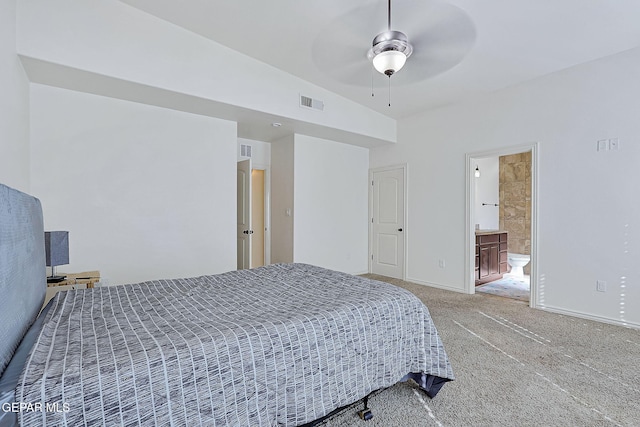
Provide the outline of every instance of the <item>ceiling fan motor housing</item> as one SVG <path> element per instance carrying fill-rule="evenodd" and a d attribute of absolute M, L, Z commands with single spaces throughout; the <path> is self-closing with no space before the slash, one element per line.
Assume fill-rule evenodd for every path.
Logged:
<path fill-rule="evenodd" d="M 391 30 L 379 34 L 373 39 L 372 46 L 368 53 L 368 58 L 373 61 L 374 66 L 377 71 L 390 76 L 404 66 L 405 61 L 411 54 L 413 49 L 406 35 L 399 31 L 391 31 Z"/>

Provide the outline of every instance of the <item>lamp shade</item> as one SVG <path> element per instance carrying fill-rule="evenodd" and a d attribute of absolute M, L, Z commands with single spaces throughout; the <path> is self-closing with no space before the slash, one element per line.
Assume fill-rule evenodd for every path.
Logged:
<path fill-rule="evenodd" d="M 380 73 L 385 74 L 389 76 L 400 70 L 406 63 L 407 57 L 404 53 L 396 50 L 388 50 L 379 53 L 372 60 L 374 68 Z"/>
<path fill-rule="evenodd" d="M 45 250 L 46 266 L 55 266 L 69 264 L 69 244 L 68 231 L 50 231 L 45 233 Z"/>

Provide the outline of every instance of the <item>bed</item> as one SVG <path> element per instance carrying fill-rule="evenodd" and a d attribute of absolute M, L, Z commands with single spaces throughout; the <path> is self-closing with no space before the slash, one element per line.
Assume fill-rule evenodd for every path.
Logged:
<path fill-rule="evenodd" d="M 376 391 L 411 377 L 431 397 L 436 395 L 444 383 L 454 378 L 446 353 L 425 305 L 410 292 L 389 284 L 304 264 L 281 264 L 202 277 L 165 280 L 58 293 L 38 316 L 46 289 L 42 214 L 39 200 L 0 184 L 0 373 L 0 426 L 89 425 L 119 425 L 298 426 L 313 422 Z"/>

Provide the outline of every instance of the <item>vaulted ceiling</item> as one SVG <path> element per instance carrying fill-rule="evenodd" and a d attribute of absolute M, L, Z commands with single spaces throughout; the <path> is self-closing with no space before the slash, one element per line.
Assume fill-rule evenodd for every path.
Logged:
<path fill-rule="evenodd" d="M 267 1 L 255 0 L 120 0 L 125 3 L 211 39 L 221 44 L 360 103 L 393 118 L 402 118 L 424 110 L 475 97 L 602 57 L 640 46 L 640 2 L 636 0 L 393 0 L 391 29 L 403 31 L 414 44 L 414 52 L 403 69 L 390 79 L 374 71 L 366 55 L 373 38 L 387 28 L 387 2 L 382 0 L 271 0 Z"/>

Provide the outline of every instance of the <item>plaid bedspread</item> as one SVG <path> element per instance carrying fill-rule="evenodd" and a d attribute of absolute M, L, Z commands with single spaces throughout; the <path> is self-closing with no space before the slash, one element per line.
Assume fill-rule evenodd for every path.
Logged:
<path fill-rule="evenodd" d="M 279 264 L 271 266 L 187 279 L 151 281 L 133 285 L 103 287 L 57 294 L 40 336 L 29 357 L 15 394 L 20 403 L 42 406 L 20 411 L 19 419 L 22 426 L 66 425 L 293 426 L 316 420 L 337 408 L 356 401 L 374 390 L 392 385 L 409 372 L 419 372 L 454 379 L 450 364 L 425 305 L 409 292 L 391 285 L 303 264 Z"/>

